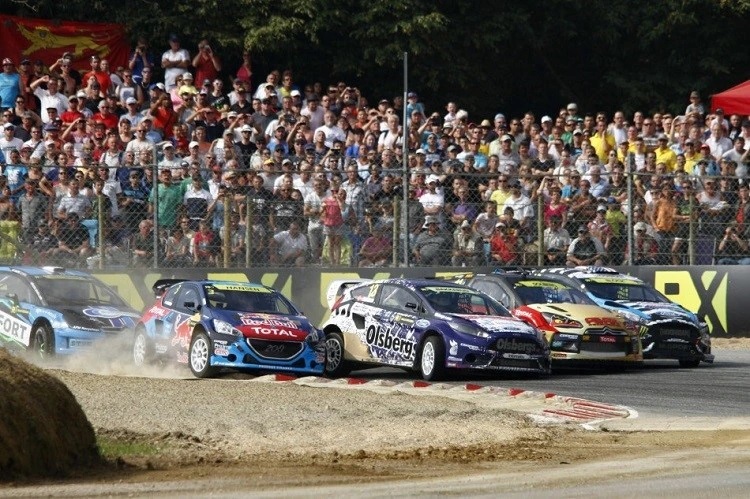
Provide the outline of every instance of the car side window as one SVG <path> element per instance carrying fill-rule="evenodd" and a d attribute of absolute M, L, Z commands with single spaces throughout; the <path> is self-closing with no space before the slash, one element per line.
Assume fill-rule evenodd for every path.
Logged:
<path fill-rule="evenodd" d="M 184 286 L 180 285 L 176 285 L 169 288 L 166 293 L 163 300 L 163 305 L 170 307 L 175 307 L 175 299 L 178 293 Z"/>
<path fill-rule="evenodd" d="M 197 288 L 191 285 L 187 285 L 182 288 L 179 294 L 176 301 L 174 308 L 182 312 L 188 313 L 192 313 L 192 310 L 188 309 L 185 305 L 185 303 L 192 302 L 193 306 L 201 305 L 200 295 Z"/>
<path fill-rule="evenodd" d="M 372 284 L 370 285 L 366 285 L 355 288 L 350 291 L 351 297 L 357 301 L 365 302 L 369 303 L 373 303 L 380 285 L 378 284 Z"/>
<path fill-rule="evenodd" d="M 398 286 L 390 285 L 384 285 L 380 297 L 380 305 L 385 308 L 394 309 L 411 313 L 414 313 L 415 309 L 407 307 L 407 303 L 418 304 L 419 300 L 412 293 L 405 289 Z"/>
<path fill-rule="evenodd" d="M 482 280 L 476 280 L 470 286 L 494 298 L 506 307 L 511 309 L 511 297 L 503 288 L 503 287 L 494 282 Z"/>
<path fill-rule="evenodd" d="M 0 296 L 6 296 L 10 294 L 15 294 L 20 302 L 27 302 L 37 305 L 41 304 L 35 292 L 34 292 L 29 283 L 19 276 L 12 274 L 2 274 L 0 277 Z"/>

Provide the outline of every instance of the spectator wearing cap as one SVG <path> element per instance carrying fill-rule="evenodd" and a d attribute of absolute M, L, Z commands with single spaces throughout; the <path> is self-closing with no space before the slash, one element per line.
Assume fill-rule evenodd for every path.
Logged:
<path fill-rule="evenodd" d="M 480 235 L 473 230 L 472 223 L 465 219 L 453 234 L 453 243 L 451 264 L 456 267 L 475 267 L 481 264 L 484 244 Z"/>
<path fill-rule="evenodd" d="M 68 108 L 68 100 L 66 96 L 59 92 L 59 83 L 57 79 L 45 74 L 31 83 L 30 87 L 32 91 L 40 100 L 41 116 L 42 121 L 46 124 L 50 123 L 51 119 L 49 115 L 49 109 L 55 109 L 57 114 L 61 114 Z M 45 83 L 47 87 L 45 90 L 41 85 Z"/>
<path fill-rule="evenodd" d="M 490 143 L 489 148 L 489 154 L 498 156 L 499 165 L 498 170 L 502 173 L 508 175 L 516 175 L 520 162 L 520 158 L 517 152 L 513 148 L 513 138 L 507 133 L 501 135 L 497 140 Z"/>
<path fill-rule="evenodd" d="M 631 252 L 629 246 L 626 250 L 625 255 L 625 260 L 622 264 L 629 265 L 657 265 L 660 259 L 660 255 L 658 242 L 651 236 L 647 232 L 648 225 L 644 221 L 640 221 L 634 224 L 634 232 L 632 240 L 633 244 L 632 257 L 632 262 L 630 259 Z"/>
<path fill-rule="evenodd" d="M 203 179 L 199 173 L 196 171 L 190 175 L 190 184 L 184 194 L 183 198 L 184 214 L 190 220 L 189 227 L 193 230 L 197 230 L 199 221 L 208 218 L 208 208 L 212 203 L 213 197 L 204 185 Z M 236 172 L 227 172 L 225 176 L 230 174 L 236 176 Z"/>
<path fill-rule="evenodd" d="M 616 257 L 612 254 L 612 242 L 615 235 L 613 230 L 606 218 L 607 212 L 608 210 L 606 204 L 599 204 L 597 207 L 595 216 L 587 225 L 588 230 L 592 236 L 600 241 L 608 255 L 612 258 L 612 262 L 621 263 L 621 254 Z"/>
<path fill-rule="evenodd" d="M 710 146 L 706 144 L 701 144 L 698 158 L 696 159 L 692 174 L 700 178 L 707 176 L 715 176 L 719 175 L 720 171 L 719 167 L 715 159 L 711 153 Z"/>
<path fill-rule="evenodd" d="M 23 88 L 21 78 L 19 74 L 16 70 L 15 65 L 10 58 L 4 58 L 2 62 L 2 72 L 0 72 L 0 110 L 5 111 L 11 109 L 15 106 L 15 101 L 18 96 L 23 96 Z"/>
<path fill-rule="evenodd" d="M 24 142 L 20 139 L 15 137 L 15 131 L 16 127 L 10 122 L 3 123 L 3 130 L 2 137 L 0 137 L 0 154 L 4 158 L 3 162 L 7 162 L 9 157 L 9 153 L 14 150 L 20 152 Z"/>
<path fill-rule="evenodd" d="M 166 169 L 172 170 L 173 178 L 174 181 L 178 181 L 182 180 L 182 172 L 181 165 L 182 159 L 176 155 L 175 147 L 171 141 L 164 141 L 157 146 L 161 149 L 161 158 L 157 164 L 159 170 Z"/>
<path fill-rule="evenodd" d="M 718 259 L 717 264 L 722 265 L 750 265 L 750 247 L 747 240 L 738 229 L 737 223 L 733 221 L 724 229 L 724 233 L 719 242 L 717 249 L 716 256 Z"/>
<path fill-rule="evenodd" d="M 412 255 L 416 264 L 428 266 L 445 265 L 448 263 L 451 252 L 451 242 L 445 234 L 440 231 L 438 217 L 431 215 L 426 215 L 423 229 L 417 237 L 412 248 Z"/>
<path fill-rule="evenodd" d="M 235 112 L 239 115 L 244 115 L 251 116 L 254 112 L 252 104 L 248 99 L 248 94 L 244 89 L 242 83 L 236 81 L 235 86 L 236 90 L 229 94 L 231 104 L 229 109 Z M 236 95 L 232 100 L 232 94 Z"/>
<path fill-rule="evenodd" d="M 442 214 L 445 203 L 445 199 L 442 187 L 438 187 L 439 178 L 435 175 L 430 174 L 426 179 L 427 191 L 420 195 L 419 200 L 423 207 L 426 215 L 438 217 Z"/>
<path fill-rule="evenodd" d="M 567 252 L 567 260 L 566 265 L 571 267 L 580 266 L 595 265 L 599 266 L 603 265 L 606 254 L 601 241 L 590 234 L 586 225 L 581 225 L 577 230 L 578 237 L 572 240 Z"/>
<path fill-rule="evenodd" d="M 79 109 L 79 98 L 75 94 L 68 97 L 69 104 L 68 108 L 59 116 L 62 121 L 62 125 L 66 127 L 69 126 L 79 120 L 85 121 L 86 119 L 83 113 Z"/>
<path fill-rule="evenodd" d="M 662 133 L 657 136 L 657 146 L 654 150 L 656 157 L 656 164 L 662 163 L 666 165 L 666 172 L 674 172 L 676 165 L 676 154 L 669 146 L 669 140 L 667 134 Z"/>
<path fill-rule="evenodd" d="M 176 77 L 186 72 L 191 61 L 189 52 L 181 47 L 179 37 L 175 34 L 169 35 L 169 49 L 162 54 L 161 61 L 161 65 L 164 70 L 165 82 L 166 90 L 171 90 L 175 85 Z"/>
<path fill-rule="evenodd" d="M 543 235 L 545 252 L 545 264 L 552 266 L 564 266 L 567 258 L 566 254 L 571 242 L 571 238 L 569 233 L 564 227 L 563 218 L 559 215 L 552 215 L 547 220 L 547 226 L 544 231 Z"/>

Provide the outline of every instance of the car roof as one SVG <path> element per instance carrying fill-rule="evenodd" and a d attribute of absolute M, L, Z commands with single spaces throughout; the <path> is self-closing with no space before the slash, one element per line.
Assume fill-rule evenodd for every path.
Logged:
<path fill-rule="evenodd" d="M 537 272 L 538 275 L 559 275 L 574 279 L 584 280 L 607 276 L 614 277 L 624 281 L 630 281 L 634 283 L 641 283 L 645 282 L 634 276 L 622 273 L 612 268 L 596 266 L 579 266 L 571 268 L 551 268 L 539 269 Z"/>
<path fill-rule="evenodd" d="M 68 269 L 63 267 L 43 266 L 45 267 L 25 266 L 0 266 L 0 272 L 11 272 L 28 277 L 32 277 L 52 275 L 65 275 L 81 277 L 93 277 L 88 273 L 78 270 Z"/>

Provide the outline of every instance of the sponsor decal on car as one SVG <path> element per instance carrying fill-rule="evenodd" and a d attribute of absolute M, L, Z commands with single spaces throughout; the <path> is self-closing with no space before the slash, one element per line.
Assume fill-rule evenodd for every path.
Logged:
<path fill-rule="evenodd" d="M 121 317 L 125 314 L 121 311 L 117 309 L 108 307 L 89 307 L 82 310 L 82 313 L 87 316 L 91 317 L 109 319 L 116 319 Z"/>
<path fill-rule="evenodd" d="M 0 334 L 10 338 L 13 340 L 28 346 L 30 342 L 31 325 L 3 311 L 0 311 Z"/>
<path fill-rule="evenodd" d="M 371 324 L 366 330 L 365 339 L 366 343 L 371 346 L 384 349 L 387 352 L 393 352 L 409 359 L 413 358 L 415 350 L 416 344 L 413 340 L 401 337 L 394 331 L 394 328 L 375 324 Z"/>
<path fill-rule="evenodd" d="M 419 319 L 414 324 L 416 328 L 420 328 L 420 329 L 429 327 L 430 325 L 430 321 L 423 319 Z"/>
<path fill-rule="evenodd" d="M 586 318 L 585 321 L 588 325 L 595 326 L 606 326 L 621 327 L 622 323 L 619 319 L 611 317 L 594 317 L 590 318 Z"/>
<path fill-rule="evenodd" d="M 498 350 L 505 351 L 525 353 L 531 354 L 537 349 L 536 345 L 532 343 L 522 342 L 517 341 L 515 338 L 509 339 L 503 338 L 497 339 L 496 345 Z"/>
<path fill-rule="evenodd" d="M 530 331 L 519 322 L 505 319 L 495 318 L 484 316 L 464 316 L 480 327 L 491 332 L 502 332 L 506 331 L 519 332 L 526 332 Z"/>

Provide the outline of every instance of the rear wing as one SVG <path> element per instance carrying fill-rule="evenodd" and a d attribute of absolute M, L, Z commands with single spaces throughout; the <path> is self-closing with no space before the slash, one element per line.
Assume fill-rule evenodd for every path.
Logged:
<path fill-rule="evenodd" d="M 188 279 L 161 279 L 156 281 L 152 287 L 152 291 L 157 298 L 161 296 L 165 293 L 168 288 L 175 284 L 186 281 Z"/>
<path fill-rule="evenodd" d="M 350 279 L 341 279 L 332 281 L 327 288 L 326 297 L 328 308 L 331 309 L 336 302 L 343 294 L 348 289 L 362 283 L 371 282 L 373 279 L 359 278 L 354 278 Z"/>

